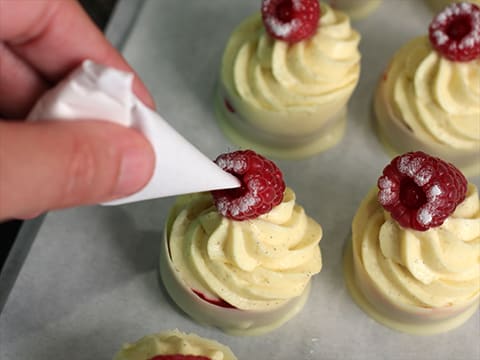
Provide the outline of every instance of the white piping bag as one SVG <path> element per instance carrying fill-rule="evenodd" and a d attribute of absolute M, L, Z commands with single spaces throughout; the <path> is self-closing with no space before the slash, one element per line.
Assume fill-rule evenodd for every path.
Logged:
<path fill-rule="evenodd" d="M 158 114 L 143 104 L 132 92 L 133 74 L 108 67 L 86 60 L 61 83 L 41 97 L 27 117 L 32 121 L 44 119 L 64 120 L 97 119 L 109 121 L 138 130 L 150 141 L 155 154 L 155 168 L 150 181 L 139 191 L 129 196 L 109 202 L 103 205 L 115 205 L 182 194 L 220 189 L 235 188 L 240 186 L 238 179 L 223 170 L 179 134 Z"/>

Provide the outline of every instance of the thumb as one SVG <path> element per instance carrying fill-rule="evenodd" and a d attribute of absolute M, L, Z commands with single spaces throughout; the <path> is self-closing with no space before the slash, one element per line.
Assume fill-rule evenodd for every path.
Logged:
<path fill-rule="evenodd" d="M 131 194 L 141 189 L 148 181 L 153 173 L 154 161 L 154 153 L 148 141 L 136 131 L 104 121 L 81 121 L 65 122 L 43 121 L 30 123 L 10 122 L 0 122 L 0 219 L 32 217 L 44 211 L 78 205 L 98 203 Z"/>

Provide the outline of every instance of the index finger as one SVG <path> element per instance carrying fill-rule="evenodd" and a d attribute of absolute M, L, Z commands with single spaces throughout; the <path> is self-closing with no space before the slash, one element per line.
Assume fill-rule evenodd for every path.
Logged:
<path fill-rule="evenodd" d="M 26 0 L 0 0 L 0 40 L 5 42 L 16 54 L 27 62 L 45 78 L 53 82 L 60 80 L 83 61 L 87 59 L 122 70 L 135 73 L 118 51 L 110 44 L 103 34 L 94 24 L 76 1 L 70 0 L 55 1 L 45 0 L 30 1 Z M 153 107 L 154 102 L 148 91 L 137 75 L 135 74 L 134 91 L 139 98 L 149 106 Z"/>

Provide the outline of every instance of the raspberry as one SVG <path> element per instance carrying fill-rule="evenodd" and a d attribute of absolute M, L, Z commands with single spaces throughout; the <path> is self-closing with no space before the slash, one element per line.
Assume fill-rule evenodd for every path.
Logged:
<path fill-rule="evenodd" d="M 224 104 L 227 109 L 230 113 L 235 113 L 235 109 L 234 108 L 231 104 L 227 99 L 224 99 Z"/>
<path fill-rule="evenodd" d="M 294 43 L 311 37 L 316 32 L 320 16 L 320 8 L 318 0 L 263 0 L 261 9 L 263 22 L 269 35 L 277 39 L 285 41 L 290 43 Z"/>
<path fill-rule="evenodd" d="M 444 10 L 434 17 L 429 27 L 429 36 L 432 46 L 443 56 L 452 61 L 466 62 L 480 57 L 480 9 L 477 5 L 465 2 L 449 4 Z"/>
<path fill-rule="evenodd" d="M 425 231 L 430 228 L 440 226 L 455 209 L 465 198 L 467 189 L 467 180 L 459 170 L 451 164 L 419 151 L 404 154 L 395 158 L 383 169 L 383 174 L 378 180 L 378 186 L 380 190 L 378 194 L 378 201 L 401 226 L 421 231 Z"/>
<path fill-rule="evenodd" d="M 193 355 L 185 355 L 177 354 L 175 355 L 159 355 L 154 357 L 148 360 L 211 360 L 209 357 Z"/>
<path fill-rule="evenodd" d="M 281 172 L 273 162 L 267 159 L 251 150 L 241 150 L 230 153 L 222 154 L 214 162 L 224 170 L 234 175 L 240 180 L 241 184 L 239 188 L 211 191 L 217 208 L 222 215 L 231 219 L 240 221 L 249 219 L 253 219 L 268 212 L 282 201 L 285 188 L 285 184 Z"/>
<path fill-rule="evenodd" d="M 199 297 L 203 300 L 216 306 L 227 308 L 236 308 L 222 299 L 213 299 L 206 296 L 206 295 L 199 291 L 192 289 L 193 292 Z"/>

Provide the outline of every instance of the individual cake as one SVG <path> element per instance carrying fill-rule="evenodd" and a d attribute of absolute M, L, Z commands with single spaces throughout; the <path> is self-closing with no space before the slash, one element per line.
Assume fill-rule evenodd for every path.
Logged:
<path fill-rule="evenodd" d="M 428 4 L 434 12 L 438 12 L 445 8 L 447 6 L 454 2 L 461 2 L 461 0 L 426 0 Z M 476 4 L 476 5 L 480 5 L 480 0 L 470 0 L 470 2 Z"/>
<path fill-rule="evenodd" d="M 248 18 L 237 27 L 231 35 L 225 48 L 222 60 L 220 78 L 216 95 L 216 115 L 222 130 L 233 142 L 245 148 L 250 148 L 267 155 L 284 158 L 297 158 L 312 155 L 334 146 L 343 136 L 346 124 L 347 103 L 358 82 L 360 70 L 359 34 L 351 28 L 349 18 L 345 13 L 334 10 L 329 6 L 316 0 L 263 0 L 261 11 Z"/>
<path fill-rule="evenodd" d="M 383 0 L 329 0 L 329 4 L 335 9 L 337 9 L 346 12 L 351 18 L 356 19 L 364 18 L 379 7 Z"/>
<path fill-rule="evenodd" d="M 429 35 L 418 37 L 410 41 L 395 54 L 378 85 L 374 103 L 379 136 L 389 151 L 397 154 L 409 151 L 421 150 L 441 158 L 456 165 L 468 176 L 480 174 L 480 8 L 473 4 L 464 2 L 452 4 L 434 18 L 429 27 Z"/>
<path fill-rule="evenodd" d="M 378 180 L 378 188 L 372 189 L 361 203 L 352 222 L 352 241 L 347 244 L 344 260 L 344 267 L 346 282 L 353 298 L 364 311 L 380 323 L 397 330 L 415 334 L 432 334 L 447 331 L 463 324 L 478 309 L 480 292 L 480 205 L 478 191 L 475 185 L 468 182 L 461 172 L 451 164 L 421 152 L 411 152 L 397 157 L 383 170 L 383 174 Z"/>
<path fill-rule="evenodd" d="M 322 226 L 306 215 L 302 207 L 296 204 L 294 191 L 285 185 L 281 172 L 273 162 L 250 150 L 221 154 L 215 161 L 220 167 L 236 176 L 242 183 L 241 188 L 180 196 L 171 210 L 165 229 L 165 237 L 160 258 L 160 273 L 164 286 L 176 304 L 185 312 L 198 322 L 218 327 L 229 333 L 239 335 L 255 335 L 265 333 L 279 327 L 301 310 L 308 297 L 312 276 L 320 272 L 322 264 L 319 242 L 322 236 Z"/>
<path fill-rule="evenodd" d="M 124 345 L 114 358 L 114 360 L 238 360 L 228 347 L 213 340 L 200 337 L 194 334 L 189 334 L 183 333 L 177 330 L 169 331 L 145 336 L 133 343 Z"/>

